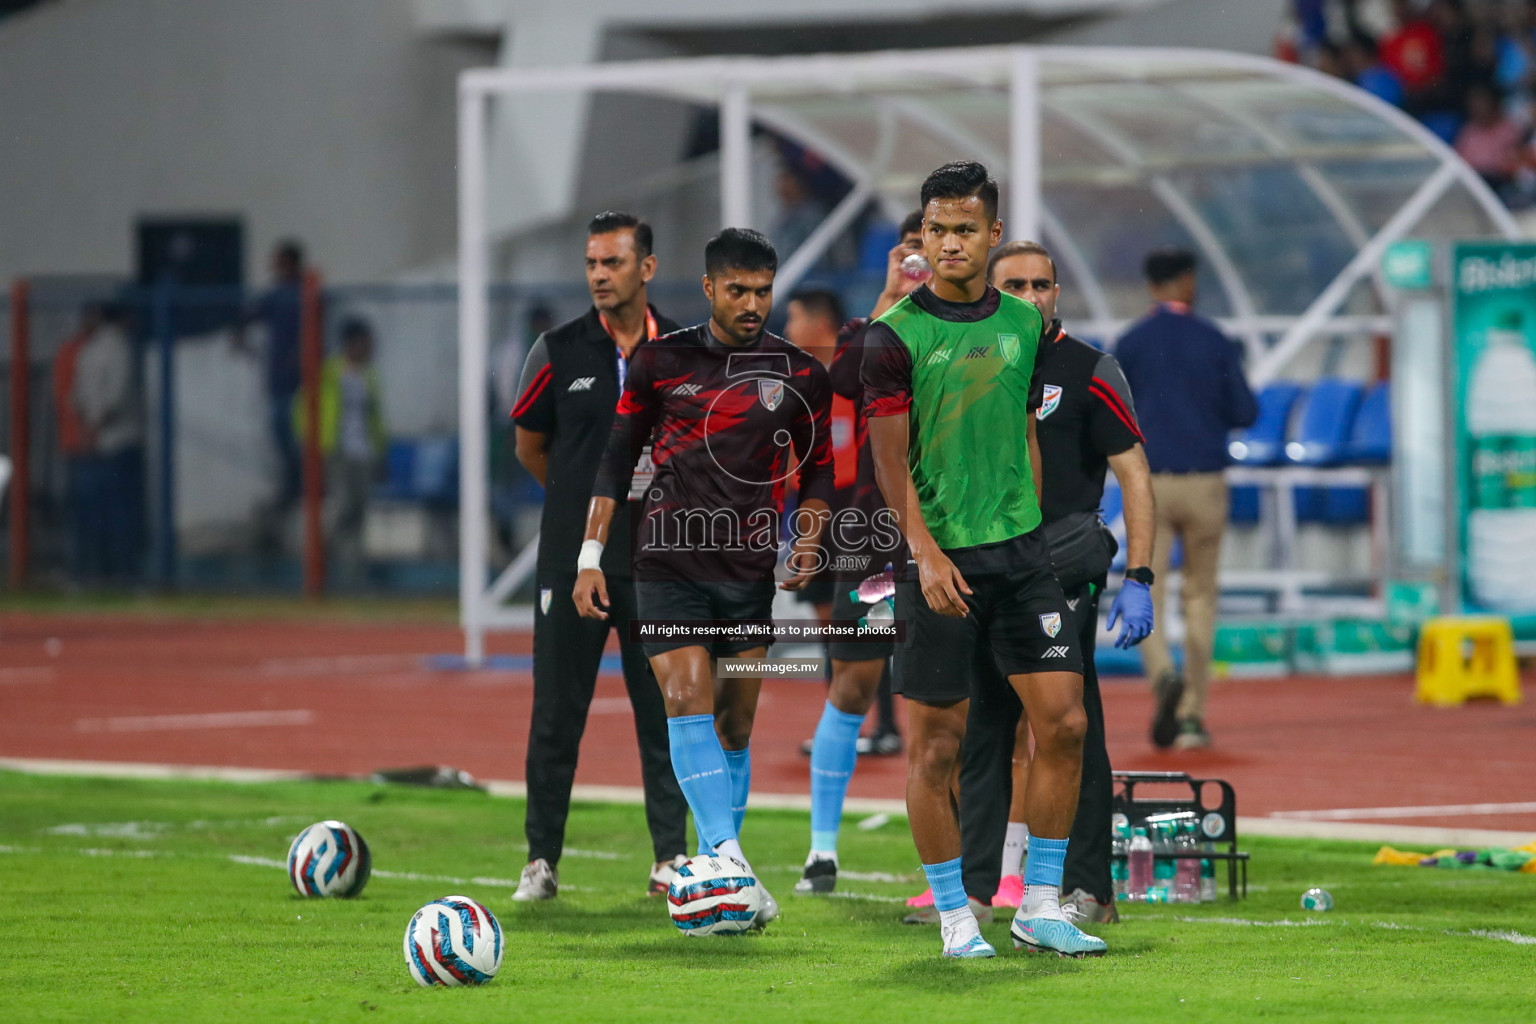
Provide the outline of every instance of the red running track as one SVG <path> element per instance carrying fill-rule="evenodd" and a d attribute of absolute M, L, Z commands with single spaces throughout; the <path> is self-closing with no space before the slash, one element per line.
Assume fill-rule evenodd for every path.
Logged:
<path fill-rule="evenodd" d="M 0 756 L 294 769 L 323 773 L 363 773 L 386 766 L 447 763 L 485 779 L 522 779 L 532 687 L 528 671 L 435 672 L 423 657 L 460 650 L 460 635 L 454 627 L 324 621 L 237 622 L 128 616 L 9 614 L 0 619 Z M 1345 820 L 1536 832 L 1536 700 L 1513 708 L 1480 703 L 1450 710 L 1414 705 L 1410 677 L 1338 679 L 1306 677 L 1218 684 L 1211 695 L 1208 723 L 1217 743 L 1210 751 L 1159 753 L 1145 739 L 1150 697 L 1133 681 L 1110 681 L 1104 687 L 1110 754 L 1117 769 L 1189 770 L 1231 780 L 1243 815 L 1347 809 L 1431 808 L 1428 813 L 1351 815 Z M 824 696 L 821 685 L 771 680 L 765 686 L 754 742 L 754 792 L 808 793 L 808 764 L 797 747 L 813 731 Z M 623 682 L 606 674 L 599 681 L 577 777 L 578 783 L 634 786 L 640 773 Z M 899 758 L 862 758 L 850 790 L 857 797 L 901 798 L 906 764 Z M 494 653 L 528 654 L 532 639 L 524 634 L 492 637 Z M 1489 803 L 1530 805 L 1501 813 L 1459 813 L 1431 809 Z"/>

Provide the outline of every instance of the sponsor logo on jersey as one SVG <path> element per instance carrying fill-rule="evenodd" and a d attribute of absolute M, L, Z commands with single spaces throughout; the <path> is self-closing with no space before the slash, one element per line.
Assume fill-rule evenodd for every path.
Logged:
<path fill-rule="evenodd" d="M 1043 656 L 1047 658 L 1063 658 L 1067 657 L 1069 649 L 1067 646 L 1054 646 L 1047 649 Z"/>
<path fill-rule="evenodd" d="M 1013 366 L 1018 366 L 1022 351 L 1019 337 L 1015 334 L 998 334 L 998 343 L 1000 351 L 1006 361 Z"/>
<path fill-rule="evenodd" d="M 1059 407 L 1063 394 L 1063 390 L 1061 386 L 1045 384 L 1043 388 L 1044 397 L 1043 402 L 1037 414 L 1037 419 L 1043 419 L 1049 416 Z"/>
<path fill-rule="evenodd" d="M 1076 612 L 1080 602 L 1080 598 L 1069 598 L 1066 602 L 1070 610 Z"/>
<path fill-rule="evenodd" d="M 683 396 L 693 396 L 700 393 L 702 385 L 695 383 L 685 383 L 679 385 L 673 389 L 673 394 Z"/>
<path fill-rule="evenodd" d="M 567 392 L 590 391 L 596 379 L 595 376 L 587 376 L 574 379 L 568 387 Z"/>
<path fill-rule="evenodd" d="M 1040 625 L 1045 635 L 1054 638 L 1060 633 L 1062 625 L 1062 618 L 1060 612 L 1040 613 L 1039 618 Z"/>
<path fill-rule="evenodd" d="M 541 588 L 540 593 L 540 605 L 541 613 L 547 615 L 552 601 L 552 588 Z"/>
<path fill-rule="evenodd" d="M 770 411 L 776 410 L 782 403 L 786 386 L 783 381 L 758 380 L 758 386 L 759 398 L 762 405 Z"/>
<path fill-rule="evenodd" d="M 932 366 L 949 361 L 952 355 L 952 350 L 945 348 L 940 348 L 931 353 L 924 361 L 924 365 L 928 366 Z"/>
<path fill-rule="evenodd" d="M 971 359 L 984 358 L 989 352 L 992 346 L 988 345 L 986 346 L 978 346 L 971 348 L 965 357 L 967 360 Z"/>

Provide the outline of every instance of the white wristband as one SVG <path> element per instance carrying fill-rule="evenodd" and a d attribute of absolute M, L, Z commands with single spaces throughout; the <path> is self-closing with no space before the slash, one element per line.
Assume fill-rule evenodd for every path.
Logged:
<path fill-rule="evenodd" d="M 578 572 L 590 569 L 596 570 L 600 568 L 600 560 L 605 546 L 598 540 L 586 540 L 582 543 L 577 560 Z"/>

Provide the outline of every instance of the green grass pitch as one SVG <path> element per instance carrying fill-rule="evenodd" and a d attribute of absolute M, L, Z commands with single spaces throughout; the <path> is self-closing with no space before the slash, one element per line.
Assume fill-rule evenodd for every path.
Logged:
<path fill-rule="evenodd" d="M 470 792 L 439 792 L 345 782 L 256 785 L 108 780 L 0 774 L 0 1019 L 7 1021 L 539 1021 L 850 1021 L 1227 1021 L 1235 1020 L 1531 1021 L 1536 1007 L 1536 876 L 1370 866 L 1371 845 L 1252 839 L 1251 895 L 1245 902 L 1131 909 L 1121 925 L 1102 928 L 1111 952 L 1101 960 L 1067 961 L 1012 952 L 1005 919 L 983 929 L 1001 954 L 988 962 L 944 962 L 935 929 L 899 925 L 900 900 L 923 886 L 904 820 L 867 831 L 845 826 L 843 869 L 876 877 L 844 880 L 839 898 L 798 898 L 791 892 L 808 837 L 806 814 L 751 812 L 743 842 L 785 913 L 764 935 L 690 940 L 673 929 L 662 902 L 642 895 L 650 855 L 640 809 L 578 804 L 572 812 L 559 900 L 541 905 L 513 905 L 510 888 L 524 860 L 521 803 Z M 404 926 L 419 905 L 455 891 L 480 899 L 498 915 L 508 940 L 503 966 L 493 983 L 478 989 L 420 990 L 409 977 L 400 949 Z M 370 842 L 376 874 L 356 901 L 305 900 L 291 890 L 281 867 L 291 837 L 307 823 L 330 817 L 347 820 Z M 1313 884 L 1331 889 L 1338 907 L 1327 915 L 1300 910 L 1299 894 Z"/>

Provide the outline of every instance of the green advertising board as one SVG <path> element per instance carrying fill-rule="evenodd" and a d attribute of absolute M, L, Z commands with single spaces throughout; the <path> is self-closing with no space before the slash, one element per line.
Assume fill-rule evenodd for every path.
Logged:
<path fill-rule="evenodd" d="M 1459 534 L 1461 594 L 1466 607 L 1514 616 L 1536 612 L 1536 346 L 1536 244 L 1498 241 L 1457 244 L 1453 253 L 1452 379 L 1452 435 L 1457 463 L 1455 505 Z"/>

